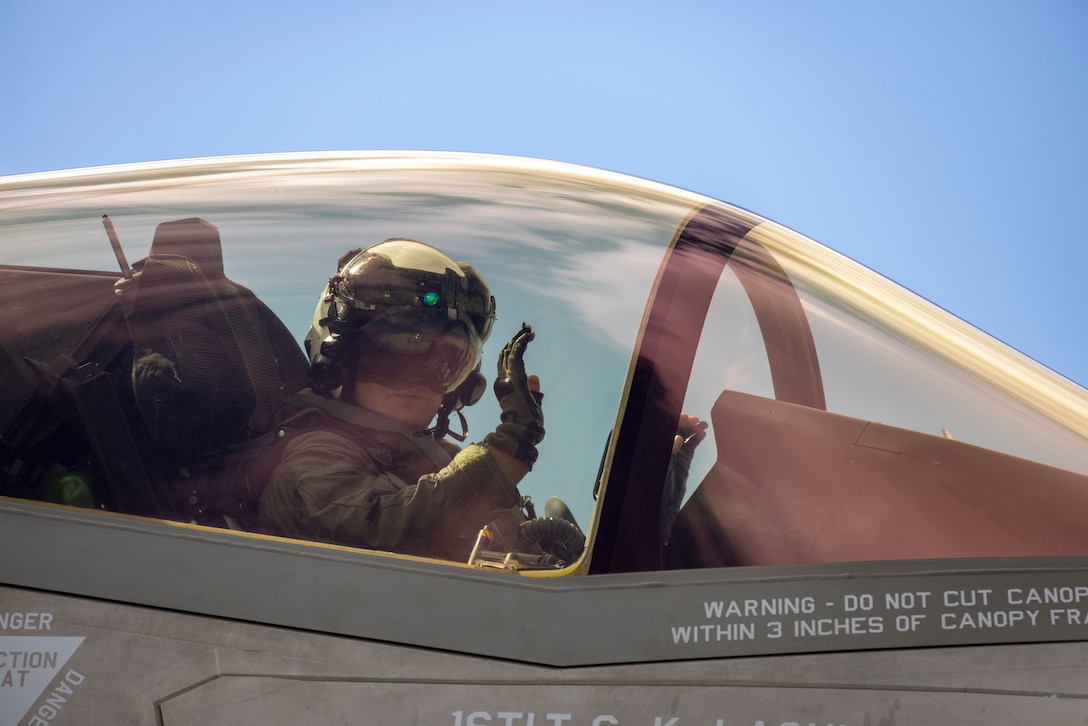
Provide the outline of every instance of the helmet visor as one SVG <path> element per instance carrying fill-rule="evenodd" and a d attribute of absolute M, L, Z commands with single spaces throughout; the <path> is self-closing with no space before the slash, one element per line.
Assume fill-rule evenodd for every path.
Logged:
<path fill-rule="evenodd" d="M 357 334 L 356 377 L 400 389 L 423 385 L 438 393 L 452 392 L 479 363 L 481 344 L 474 326 L 460 320 L 450 320 L 445 310 L 422 310 L 399 307 L 387 310 L 361 327 Z"/>

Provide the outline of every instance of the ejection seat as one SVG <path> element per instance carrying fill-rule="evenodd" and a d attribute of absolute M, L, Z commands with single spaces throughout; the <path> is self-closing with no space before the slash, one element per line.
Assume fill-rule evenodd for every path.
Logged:
<path fill-rule="evenodd" d="M 246 521 L 250 498 L 230 488 L 231 466 L 239 466 L 239 452 L 272 428 L 274 412 L 286 396 L 307 386 L 307 360 L 281 321 L 251 291 L 225 277 L 220 236 L 215 226 L 193 217 L 158 225 L 149 255 L 114 283 L 109 300 L 75 343 L 49 363 L 25 360 L 38 373 L 38 388 L 6 428 L 2 438 L 8 478 L 1 493 L 19 496 L 31 491 L 44 499 L 56 498 L 56 481 L 76 472 L 93 491 L 94 504 L 107 510 L 217 525 Z"/>
<path fill-rule="evenodd" d="M 1088 507 L 1088 477 L 952 439 L 858 419 L 812 407 L 726 390 L 720 395 L 711 412 L 718 460 L 681 510 L 669 546 L 669 567 L 680 568 L 942 558 L 1088 556 L 1088 537 L 1082 514 Z"/>

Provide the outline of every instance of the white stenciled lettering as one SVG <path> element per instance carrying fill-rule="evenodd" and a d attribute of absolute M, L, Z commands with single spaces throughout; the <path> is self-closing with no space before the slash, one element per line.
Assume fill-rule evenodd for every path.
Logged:
<path fill-rule="evenodd" d="M 53 618 L 52 613 L 0 612 L 0 630 L 50 630 Z"/>
<path fill-rule="evenodd" d="M 869 616 L 867 617 L 837 618 L 827 618 L 811 620 L 799 620 L 794 622 L 794 637 L 820 637 L 849 635 L 878 634 L 884 632 L 884 625 L 883 618 L 879 616 Z"/>
<path fill-rule="evenodd" d="M 74 670 L 69 670 L 58 685 L 50 694 L 45 701 L 35 712 L 28 721 L 29 726 L 46 726 L 53 721 L 68 702 L 70 696 L 74 695 L 74 688 L 82 683 L 86 677 Z"/>
<path fill-rule="evenodd" d="M 946 607 L 985 607 L 990 605 L 989 597 L 994 591 L 990 589 L 980 589 L 976 590 L 948 590 L 943 593 L 943 602 Z"/>
<path fill-rule="evenodd" d="M 755 639 L 755 625 L 751 623 L 726 623 L 717 624 L 682 626 L 673 626 L 671 630 L 674 644 L 721 642 L 751 640 Z"/>
<path fill-rule="evenodd" d="M 719 601 L 707 601 L 703 602 L 705 618 L 710 619 L 718 619 L 734 617 L 745 617 L 778 616 L 792 614 L 810 614 L 815 611 L 815 598 L 807 597 L 788 597 Z"/>
<path fill-rule="evenodd" d="M 912 632 L 918 630 L 921 624 L 926 618 L 925 614 L 896 615 L 895 622 L 896 630 L 900 632 Z"/>
<path fill-rule="evenodd" d="M 1030 588 L 1025 589 L 1019 588 L 1010 588 L 1007 592 L 1008 603 L 1013 605 L 1026 604 L 1075 604 L 1084 601 L 1088 601 L 1088 586 L 1068 587 Z"/>
<path fill-rule="evenodd" d="M 862 594 L 860 595 L 845 595 L 843 606 L 845 611 L 850 612 L 860 610 L 866 611 L 874 609 L 874 599 L 872 595 L 868 594 Z"/>
<path fill-rule="evenodd" d="M 1088 625 L 1088 610 L 1082 611 L 1078 609 L 1066 608 L 1062 609 L 1050 609 L 1049 616 L 1051 625 Z"/>
<path fill-rule="evenodd" d="M 945 630 L 998 628 L 1009 628 L 1024 624 L 1036 625 L 1039 611 L 1035 610 L 1011 610 L 1009 611 L 967 611 L 959 613 L 942 613 L 941 618 L 941 627 Z"/>
<path fill-rule="evenodd" d="M 455 726 L 534 726 L 537 722 L 538 713 L 530 712 L 515 712 L 501 711 L 493 714 L 489 711 L 474 711 L 466 713 L 463 709 L 451 712 Z M 549 713 L 542 716 L 545 726 L 562 726 L 571 720 L 573 714 Z M 602 720 L 602 724 L 610 722 Z M 604 718 L 613 718 L 609 716 Z"/>
<path fill-rule="evenodd" d="M 918 607 L 924 608 L 928 606 L 928 599 L 931 593 L 927 592 L 917 592 L 887 593 L 885 596 L 885 607 L 890 610 L 911 609 Z"/>
<path fill-rule="evenodd" d="M 654 726 L 674 726 L 678 723 L 679 719 L 678 717 L 674 717 L 670 718 L 666 721 L 663 717 L 656 717 L 655 719 Z"/>

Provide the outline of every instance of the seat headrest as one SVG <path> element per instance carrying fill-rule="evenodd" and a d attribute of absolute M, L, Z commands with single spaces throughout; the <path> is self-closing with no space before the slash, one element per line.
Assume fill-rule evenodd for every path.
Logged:
<path fill-rule="evenodd" d="M 149 255 L 175 255 L 188 258 L 198 265 L 207 278 L 224 277 L 224 271 L 222 249 L 218 228 L 202 219 L 194 217 L 159 224 L 155 231 Z"/>

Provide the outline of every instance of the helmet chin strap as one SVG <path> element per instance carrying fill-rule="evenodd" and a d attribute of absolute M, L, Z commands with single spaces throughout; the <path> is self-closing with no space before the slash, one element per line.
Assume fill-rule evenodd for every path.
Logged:
<path fill-rule="evenodd" d="M 486 380 L 480 372 L 480 363 L 475 368 L 457 388 L 445 395 L 438 412 L 435 425 L 421 433 L 429 434 L 437 438 L 441 438 L 447 435 L 460 442 L 464 442 L 468 435 L 468 424 L 462 410 L 465 406 L 471 406 L 478 402 L 486 388 Z M 454 433 L 449 427 L 450 415 L 456 413 L 460 421 L 461 434 Z"/>
<path fill-rule="evenodd" d="M 459 442 L 463 442 L 467 439 L 468 431 L 467 421 L 459 408 L 451 411 L 444 401 L 437 415 L 437 419 L 434 426 L 419 433 L 433 436 L 434 438 L 439 439 L 448 435 Z M 449 427 L 451 413 L 456 413 L 460 421 L 461 434 L 452 431 Z"/>

